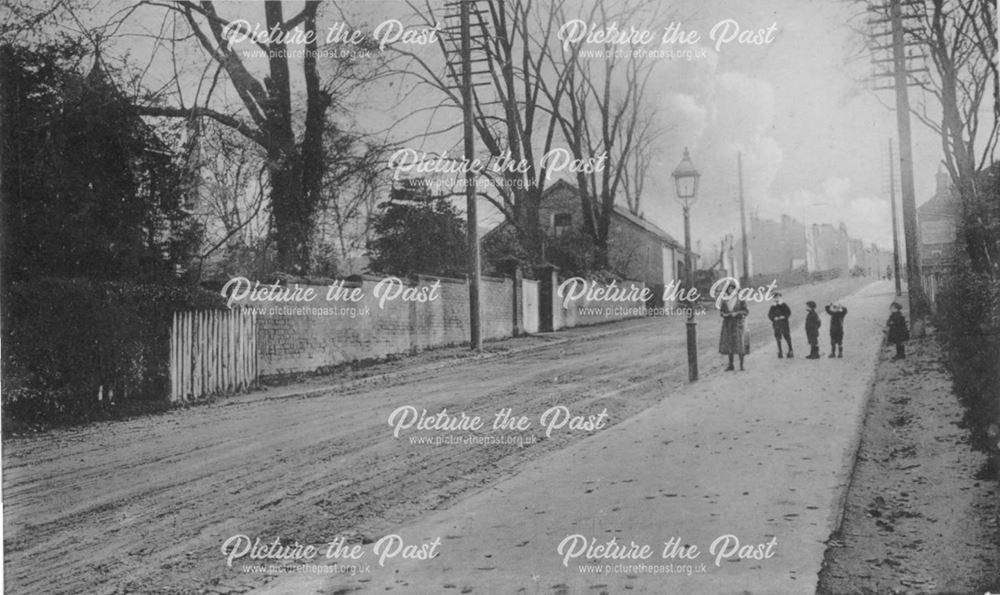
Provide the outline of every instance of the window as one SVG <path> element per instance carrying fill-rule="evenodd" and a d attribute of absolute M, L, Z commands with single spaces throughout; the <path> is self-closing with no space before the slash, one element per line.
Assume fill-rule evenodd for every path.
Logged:
<path fill-rule="evenodd" d="M 553 215 L 553 231 L 556 236 L 558 236 L 567 231 L 572 226 L 572 214 L 568 213 L 557 213 Z"/>

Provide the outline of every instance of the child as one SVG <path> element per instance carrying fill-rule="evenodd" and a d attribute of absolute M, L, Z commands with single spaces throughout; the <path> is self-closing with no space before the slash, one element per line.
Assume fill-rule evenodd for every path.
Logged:
<path fill-rule="evenodd" d="M 830 331 L 831 349 L 830 358 L 838 357 L 842 358 L 843 354 L 842 342 L 843 340 L 843 321 L 849 311 L 838 302 L 831 305 L 829 303 L 825 308 L 826 313 L 830 316 Z"/>
<path fill-rule="evenodd" d="M 769 308 L 768 317 L 772 323 L 774 336 L 777 343 L 778 353 L 778 359 L 783 358 L 782 347 L 782 337 L 786 342 L 788 347 L 787 358 L 793 358 L 793 351 L 790 336 L 789 319 L 791 315 L 791 311 L 788 305 L 783 302 L 781 293 L 774 293 L 774 304 Z"/>
<path fill-rule="evenodd" d="M 805 323 L 805 328 L 810 348 L 810 354 L 805 359 L 819 359 L 819 355 L 818 338 L 821 321 L 818 315 L 815 311 L 816 303 L 810 300 L 806 303 L 808 311 Z"/>
<path fill-rule="evenodd" d="M 887 322 L 888 330 L 887 341 L 896 345 L 896 354 L 892 360 L 898 360 L 905 359 L 905 342 L 909 340 L 909 334 L 905 317 L 902 313 L 902 306 L 896 302 L 891 303 L 891 314 Z"/>

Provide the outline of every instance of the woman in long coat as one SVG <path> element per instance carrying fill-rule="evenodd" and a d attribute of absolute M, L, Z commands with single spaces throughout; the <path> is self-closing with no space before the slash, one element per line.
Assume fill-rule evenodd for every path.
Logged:
<path fill-rule="evenodd" d="M 728 355 L 728 366 L 725 371 L 734 371 L 734 355 L 739 355 L 740 371 L 744 370 L 744 356 L 750 352 L 749 331 L 746 324 L 746 318 L 749 312 L 745 301 L 734 298 L 721 302 L 720 313 L 722 319 L 722 326 L 720 335 L 719 350 L 720 354 Z"/>

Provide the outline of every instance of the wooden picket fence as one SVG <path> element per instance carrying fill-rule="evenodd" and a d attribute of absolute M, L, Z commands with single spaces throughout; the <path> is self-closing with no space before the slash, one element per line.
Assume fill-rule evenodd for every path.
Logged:
<path fill-rule="evenodd" d="M 174 313 L 170 341 L 170 373 L 171 385 L 170 400 L 176 402 L 189 402 L 209 395 L 244 391 L 256 383 L 258 371 L 257 355 L 256 314 L 248 309 L 239 308 L 227 311 L 195 311 Z"/>

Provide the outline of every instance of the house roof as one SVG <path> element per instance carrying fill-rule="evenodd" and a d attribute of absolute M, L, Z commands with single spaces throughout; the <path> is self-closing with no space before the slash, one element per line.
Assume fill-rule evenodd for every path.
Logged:
<path fill-rule="evenodd" d="M 671 235 L 653 223 L 632 213 L 619 205 L 614 205 L 612 215 L 628 222 L 653 235 L 666 244 L 676 249 L 683 251 L 685 247 Z M 560 178 L 546 188 L 542 195 L 542 201 L 552 193 L 558 190 L 563 189 L 576 193 L 578 192 L 576 186 Z M 480 231 L 480 238 L 483 239 L 510 225 L 505 219 L 490 229 Z M 691 251 L 692 255 L 697 256 L 697 252 Z"/>
<path fill-rule="evenodd" d="M 927 201 L 917 207 L 918 216 L 924 216 L 941 215 L 953 217 L 957 216 L 958 203 L 950 192 L 945 194 L 937 193 Z"/>
<path fill-rule="evenodd" d="M 652 222 L 634 214 L 627 209 L 617 204 L 613 208 L 613 215 L 618 217 L 656 236 L 665 243 L 673 247 L 683 250 L 683 245 L 667 232 Z M 574 193 L 578 192 L 577 187 L 563 179 L 559 179 L 547 188 L 543 194 L 543 199 L 551 193 L 563 188 Z"/>
<path fill-rule="evenodd" d="M 930 216 L 934 215 L 955 217 L 957 215 L 958 203 L 954 192 L 951 186 L 949 175 L 939 165 L 939 169 L 936 175 L 936 190 L 934 195 L 927 201 L 917 207 L 918 216 Z"/>
<path fill-rule="evenodd" d="M 636 215 L 619 205 L 615 205 L 613 211 L 614 214 L 647 231 L 657 236 L 666 243 L 672 246 L 683 249 L 683 246 L 671 235 L 653 223 L 643 218 Z"/>

